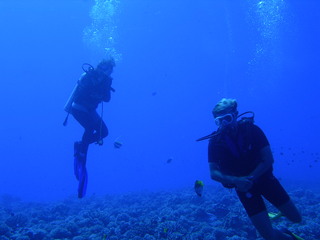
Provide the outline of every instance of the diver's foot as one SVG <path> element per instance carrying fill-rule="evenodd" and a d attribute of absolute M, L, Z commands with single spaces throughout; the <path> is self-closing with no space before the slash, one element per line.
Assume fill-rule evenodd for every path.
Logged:
<path fill-rule="evenodd" d="M 81 151 L 83 147 L 82 144 L 82 142 L 81 141 L 78 141 L 74 142 L 74 157 L 85 158 L 86 154 Z"/>
<path fill-rule="evenodd" d="M 289 230 L 285 228 L 280 231 L 292 237 L 293 240 L 301 240 L 303 239 L 298 236 L 294 234 Z"/>

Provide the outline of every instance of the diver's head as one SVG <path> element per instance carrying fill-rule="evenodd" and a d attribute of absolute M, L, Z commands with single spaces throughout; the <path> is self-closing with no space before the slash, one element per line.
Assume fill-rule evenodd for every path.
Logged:
<path fill-rule="evenodd" d="M 220 128 L 224 128 L 228 126 L 235 126 L 237 122 L 237 117 L 238 113 L 237 108 L 237 100 L 233 99 L 222 98 L 215 106 L 212 112 L 215 120 L 216 125 Z"/>
<path fill-rule="evenodd" d="M 110 75 L 112 73 L 113 69 L 115 66 L 115 61 L 113 57 L 111 57 L 107 59 L 103 59 L 97 66 L 97 69 L 103 72 L 107 75 Z"/>

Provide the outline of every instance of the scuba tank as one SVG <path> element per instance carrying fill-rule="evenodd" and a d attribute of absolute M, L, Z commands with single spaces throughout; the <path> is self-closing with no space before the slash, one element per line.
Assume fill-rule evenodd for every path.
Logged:
<path fill-rule="evenodd" d="M 64 110 L 69 114 L 71 111 L 72 105 L 74 101 L 75 97 L 77 93 L 77 91 L 79 87 L 79 81 L 78 81 L 74 88 L 73 89 L 73 90 L 66 103 L 64 107 Z"/>
<path fill-rule="evenodd" d="M 80 78 L 80 80 L 78 80 L 69 97 L 64 107 L 64 109 L 67 113 L 67 115 L 64 122 L 63 123 L 64 126 L 68 125 L 67 124 L 68 119 L 69 115 L 70 114 L 72 109 L 72 105 L 77 94 L 79 88 L 80 82 L 83 76 L 89 72 L 94 70 L 93 66 L 87 63 L 85 63 L 82 65 L 82 69 L 84 72 Z"/>

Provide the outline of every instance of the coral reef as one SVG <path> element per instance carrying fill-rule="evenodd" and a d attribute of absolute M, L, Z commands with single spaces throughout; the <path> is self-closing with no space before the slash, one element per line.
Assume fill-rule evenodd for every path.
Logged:
<path fill-rule="evenodd" d="M 13 197 L 6 196 L 2 198 L 2 203 L 0 209 L 0 240 L 47 240 L 51 239 L 62 240 L 68 239 L 75 240 L 120 240 L 124 239 L 139 240 L 207 240 L 211 239 L 222 240 L 241 240 L 260 239 L 247 216 L 235 193 L 221 187 L 207 186 L 202 197 L 197 197 L 192 188 L 166 192 L 145 192 L 108 196 L 92 196 L 82 200 L 70 198 L 60 202 L 40 203 L 23 202 Z M 272 223 L 278 227 L 287 227 L 302 237 L 306 240 L 314 240 L 320 236 L 320 215 L 319 211 L 320 193 L 306 189 L 297 189 L 289 193 L 297 204 L 298 208 L 302 209 L 304 221 L 297 225 L 292 224 L 284 218 L 277 219 Z M 268 208 L 272 211 L 276 210 L 268 204 Z"/>

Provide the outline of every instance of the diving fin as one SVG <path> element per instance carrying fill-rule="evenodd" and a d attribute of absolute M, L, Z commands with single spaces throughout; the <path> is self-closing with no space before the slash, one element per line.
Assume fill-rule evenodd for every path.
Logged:
<path fill-rule="evenodd" d="M 88 176 L 86 168 L 86 154 L 81 152 L 81 142 L 75 142 L 74 147 L 74 173 L 76 177 L 76 178 L 79 182 L 78 187 L 78 198 L 82 198 L 85 196 L 87 187 Z"/>
<path fill-rule="evenodd" d="M 86 166 L 82 166 L 81 169 L 79 177 L 78 194 L 78 198 L 83 198 L 85 196 L 87 187 L 88 178 L 87 169 L 86 171 Z"/>
<path fill-rule="evenodd" d="M 268 214 L 268 215 L 270 219 L 270 220 L 274 220 L 279 218 L 283 216 L 281 212 L 276 213 L 272 212 L 271 212 L 269 213 Z"/>
<path fill-rule="evenodd" d="M 74 173 L 76 177 L 76 178 L 79 182 L 78 189 L 78 198 L 81 198 L 85 196 L 87 186 L 88 176 L 86 168 L 86 164 L 84 160 L 76 157 L 74 159 Z"/>
<path fill-rule="evenodd" d="M 85 164 L 85 155 L 84 157 L 81 153 L 81 142 L 75 142 L 74 145 L 74 173 L 76 177 L 76 178 L 79 182 L 79 174 L 81 166 L 81 165 Z"/>
<path fill-rule="evenodd" d="M 297 240 L 304 240 L 304 239 L 293 233 L 292 232 L 292 236 Z"/>
<path fill-rule="evenodd" d="M 283 229 L 282 232 L 287 234 L 293 237 L 294 240 L 304 240 L 304 239 L 293 233 L 289 230 L 287 229 Z"/>
<path fill-rule="evenodd" d="M 75 157 L 74 160 L 74 171 L 76 178 L 79 182 L 78 189 L 78 198 L 82 198 L 85 196 L 86 192 L 88 177 L 87 171 L 86 168 L 86 160 L 85 158 Z"/>

